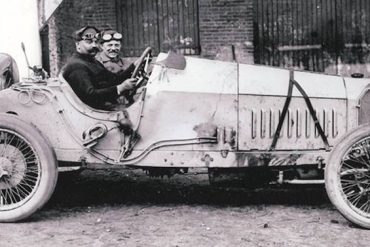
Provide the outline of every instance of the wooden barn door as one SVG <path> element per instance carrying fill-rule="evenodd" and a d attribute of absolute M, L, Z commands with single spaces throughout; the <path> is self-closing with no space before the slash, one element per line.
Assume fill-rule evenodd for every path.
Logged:
<path fill-rule="evenodd" d="M 370 35 L 370 1 L 366 0 L 254 0 L 254 42 L 255 48 L 254 57 L 255 63 L 269 65 L 284 67 L 291 67 L 314 71 L 327 72 L 331 74 L 337 74 L 341 68 L 341 64 L 362 64 L 366 62 L 369 51 Z"/>
<path fill-rule="evenodd" d="M 166 52 L 170 49 L 175 49 L 184 54 L 200 54 L 199 42 L 198 13 L 198 0 L 193 0 L 116 0 L 117 10 L 117 25 L 119 30 L 124 33 L 123 48 L 124 56 L 138 56 L 147 46 L 151 46 L 156 54 L 162 51 Z"/>

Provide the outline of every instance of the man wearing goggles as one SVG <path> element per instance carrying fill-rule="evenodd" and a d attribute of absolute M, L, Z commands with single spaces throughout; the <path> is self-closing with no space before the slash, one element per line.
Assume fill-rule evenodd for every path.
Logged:
<path fill-rule="evenodd" d="M 112 30 L 108 31 L 106 31 L 102 32 L 101 37 L 101 39 L 105 42 L 113 40 L 116 40 L 121 41 L 123 36 L 122 35 L 122 34 Z"/>
<path fill-rule="evenodd" d="M 128 65 L 124 61 L 120 54 L 121 46 L 122 34 L 116 31 L 112 30 L 108 30 L 100 33 L 100 44 L 101 52 L 97 53 L 96 59 L 104 65 L 104 67 L 114 73 L 118 73 L 126 69 Z"/>
<path fill-rule="evenodd" d="M 100 34 L 97 28 L 91 26 L 87 26 L 74 32 L 73 36 L 76 46 L 76 51 L 63 69 L 62 75 L 71 86 L 74 91 L 84 103 L 96 109 L 111 110 L 116 110 L 121 109 L 120 107 L 116 108 L 117 99 L 124 93 L 129 90 L 133 89 L 136 83 L 136 79 L 129 79 L 135 67 L 133 63 L 127 70 L 123 70 L 116 74 L 109 71 L 99 62 L 95 58 L 95 56 L 99 50 L 97 43 Z"/>

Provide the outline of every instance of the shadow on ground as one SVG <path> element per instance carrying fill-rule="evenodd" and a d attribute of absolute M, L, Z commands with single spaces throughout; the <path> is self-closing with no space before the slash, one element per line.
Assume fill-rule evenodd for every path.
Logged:
<path fill-rule="evenodd" d="M 47 207 L 77 207 L 84 206 L 146 204 L 199 204 L 219 206 L 235 206 L 264 204 L 301 205 L 321 205 L 329 203 L 324 186 L 275 186 L 266 188 L 250 189 L 226 187 L 214 187 L 209 184 L 207 175 L 203 174 L 197 175 L 179 175 L 169 178 L 154 178 L 146 176 L 144 172 L 132 171 L 120 171 L 114 170 L 100 171 L 83 171 L 80 175 L 71 177 L 62 175 L 58 181 L 57 187 Z"/>

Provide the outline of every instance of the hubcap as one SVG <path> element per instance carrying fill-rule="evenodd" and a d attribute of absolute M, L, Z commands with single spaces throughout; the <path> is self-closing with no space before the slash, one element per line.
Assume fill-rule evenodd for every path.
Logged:
<path fill-rule="evenodd" d="M 0 144 L 0 150 L 5 150 L 6 156 L 4 157 L 0 157 L 0 189 L 3 189 L 18 185 L 21 181 L 25 174 L 26 169 L 27 165 L 22 154 L 16 147 L 9 145 L 5 146 L 4 144 Z"/>
<path fill-rule="evenodd" d="M 0 181 L 4 180 L 7 177 L 9 177 L 11 165 L 12 165 L 11 161 L 9 159 L 2 157 L 0 157 Z"/>

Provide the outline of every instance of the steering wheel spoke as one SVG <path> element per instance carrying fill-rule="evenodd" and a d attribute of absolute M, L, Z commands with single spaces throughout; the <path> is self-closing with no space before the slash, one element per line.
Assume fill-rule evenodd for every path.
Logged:
<path fill-rule="evenodd" d="M 147 47 L 141 55 L 133 72 L 131 76 L 131 78 L 137 78 L 137 76 L 143 73 L 148 74 L 148 69 L 151 58 L 152 57 L 151 52 L 152 51 L 151 47 Z"/>

